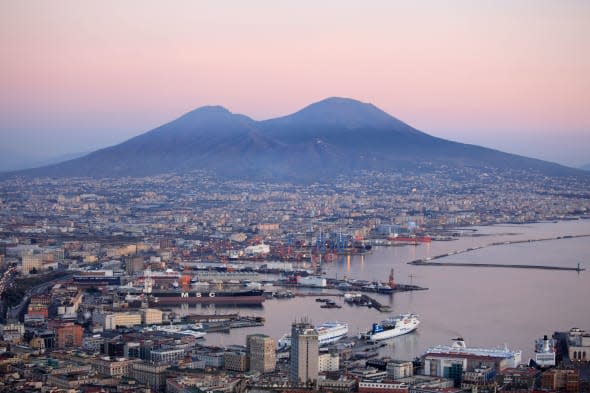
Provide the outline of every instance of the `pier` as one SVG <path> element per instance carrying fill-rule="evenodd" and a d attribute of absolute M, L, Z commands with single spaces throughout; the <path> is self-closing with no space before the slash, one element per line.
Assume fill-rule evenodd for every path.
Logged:
<path fill-rule="evenodd" d="M 373 298 L 363 293 L 360 297 L 347 301 L 347 303 L 355 305 L 365 306 L 374 308 L 381 312 L 389 312 L 392 310 L 389 306 L 381 304 L 380 302 Z"/>

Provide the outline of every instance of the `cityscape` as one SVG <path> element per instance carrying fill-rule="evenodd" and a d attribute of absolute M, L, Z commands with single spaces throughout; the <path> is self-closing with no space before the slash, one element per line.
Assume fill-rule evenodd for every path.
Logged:
<path fill-rule="evenodd" d="M 420 357 L 390 358 L 384 350 L 401 335 L 419 333 L 421 316 L 397 315 L 386 299 L 429 289 L 394 276 L 395 264 L 372 281 L 350 276 L 332 277 L 325 272 L 341 258 L 370 258 L 376 249 L 418 249 L 434 243 L 454 244 L 466 235 L 465 228 L 563 221 L 588 220 L 590 213 L 587 185 L 567 178 L 525 177 L 517 173 L 493 173 L 470 183 L 468 171 L 442 171 L 432 175 L 401 176 L 370 173 L 336 179 L 333 184 L 283 184 L 225 180 L 206 173 L 114 180 L 73 179 L 3 180 L 1 197 L 2 331 L 4 346 L 4 388 L 25 390 L 40 386 L 87 391 L 93 386 L 112 391 L 229 391 L 314 390 L 376 392 L 498 390 L 567 389 L 583 392 L 587 385 L 588 334 L 574 326 L 564 332 L 547 331 L 545 337 L 530 337 L 530 346 L 540 340 L 531 365 L 520 349 L 467 347 L 460 336 L 454 342 L 421 349 Z M 301 297 L 313 299 L 323 310 L 345 307 L 373 309 L 379 319 L 364 321 L 365 333 L 355 334 L 352 321 L 311 320 L 311 315 L 290 315 L 282 329 L 272 335 L 254 332 L 270 317 L 259 309 L 272 302 L 297 302 Z M 228 346 L 220 346 L 214 335 L 245 337 Z M 560 265 L 555 268 L 584 270 L 582 265 Z M 527 240 L 554 241 L 562 236 Z M 590 232 L 571 235 L 583 240 Z M 244 336 L 239 330 L 255 331 Z"/>
<path fill-rule="evenodd" d="M 590 134 L 588 130 L 590 5 L 584 2 L 403 2 L 397 1 L 253 2 L 61 2 L 8 0 L 0 4 L 0 47 L 5 55 L 0 70 L 0 332 L 0 393 L 590 393 Z"/>

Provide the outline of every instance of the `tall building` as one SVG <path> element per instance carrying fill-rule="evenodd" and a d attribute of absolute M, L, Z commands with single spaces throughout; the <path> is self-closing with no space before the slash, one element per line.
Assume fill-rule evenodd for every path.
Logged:
<path fill-rule="evenodd" d="M 276 362 L 276 345 L 275 340 L 268 336 L 260 334 L 255 334 L 253 335 L 248 335 L 246 340 L 247 350 L 247 354 L 250 365 L 250 370 L 265 373 L 273 372 L 275 370 Z"/>
<path fill-rule="evenodd" d="M 300 383 L 317 382 L 319 369 L 319 352 L 318 333 L 308 321 L 301 321 L 292 324 L 291 337 L 291 356 L 290 379 L 293 384 Z"/>

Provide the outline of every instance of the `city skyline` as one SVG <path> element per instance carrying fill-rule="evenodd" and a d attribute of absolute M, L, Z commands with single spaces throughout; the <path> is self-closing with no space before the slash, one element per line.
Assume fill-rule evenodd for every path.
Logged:
<path fill-rule="evenodd" d="M 590 67 L 590 56 L 586 50 L 590 29 L 584 22 L 590 15 L 590 5 L 584 2 L 553 3 L 549 2 L 457 3 L 451 8 L 432 2 L 411 5 L 394 2 L 376 2 L 369 5 L 352 2 L 278 4 L 260 1 L 243 4 L 231 2 L 207 3 L 177 2 L 175 7 L 140 2 L 87 4 L 12 1 L 3 3 L 0 43 L 5 53 L 0 80 L 4 88 L 0 94 L 0 134 L 3 139 L 2 156 L 28 156 L 29 162 L 72 153 L 87 152 L 123 141 L 169 121 L 199 106 L 217 104 L 260 120 L 288 114 L 329 96 L 343 96 L 370 102 L 403 121 L 431 135 L 574 166 L 590 163 L 589 148 L 590 77 L 584 71 Z"/>

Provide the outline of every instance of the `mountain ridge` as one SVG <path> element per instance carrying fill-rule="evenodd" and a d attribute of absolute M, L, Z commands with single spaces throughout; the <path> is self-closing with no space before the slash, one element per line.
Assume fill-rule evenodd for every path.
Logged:
<path fill-rule="evenodd" d="M 101 177 L 141 176 L 196 170 L 208 170 L 227 177 L 307 180 L 328 179 L 334 176 L 360 170 L 396 171 L 405 170 L 424 171 L 429 167 L 432 171 L 441 166 L 529 170 L 550 175 L 587 175 L 584 171 L 544 161 L 506 153 L 484 147 L 454 142 L 432 136 L 416 129 L 371 104 L 348 98 L 331 97 L 307 106 L 289 115 L 266 120 L 258 121 L 244 115 L 233 113 L 220 105 L 204 106 L 188 112 L 169 122 L 123 142 L 62 163 L 9 173 L 9 176 Z"/>

